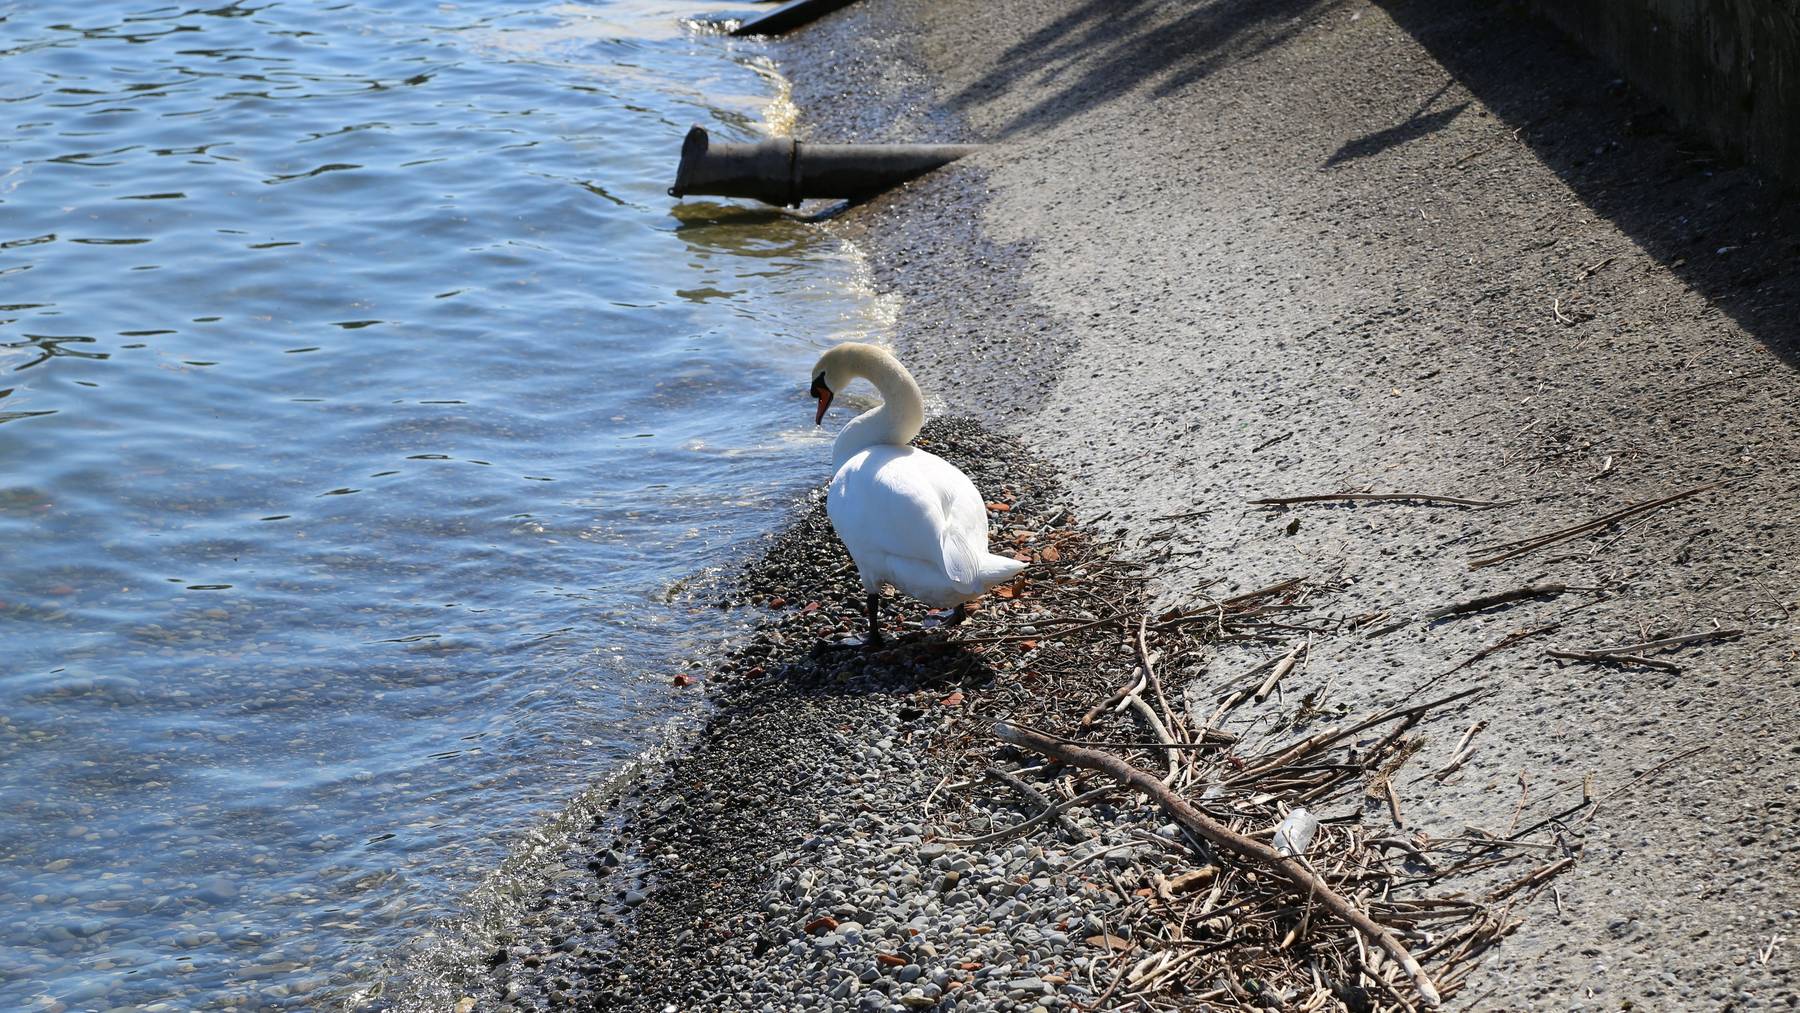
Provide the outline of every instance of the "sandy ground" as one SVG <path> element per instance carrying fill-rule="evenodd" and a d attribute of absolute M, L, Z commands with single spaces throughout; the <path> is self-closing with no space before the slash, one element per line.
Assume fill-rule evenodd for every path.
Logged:
<path fill-rule="evenodd" d="M 1107 511 L 1130 535 L 1180 527 L 1158 573 L 1172 597 L 1338 571 L 1352 584 L 1335 608 L 1412 619 L 1433 606 L 1546 581 L 1578 590 L 1386 634 L 1320 640 L 1296 688 L 1323 688 L 1354 707 L 1392 702 L 1514 632 L 1561 624 L 1441 679 L 1441 690 L 1487 685 L 1474 756 L 1456 777 L 1401 787 L 1407 824 L 1452 834 L 1466 823 L 1503 830 L 1620 788 L 1587 830 L 1583 860 L 1491 961 L 1464 1006 L 1483 1009 L 1747 1009 L 1796 1005 L 1800 836 L 1793 835 L 1800 743 L 1790 726 L 1800 694 L 1794 507 L 1800 487 L 1800 212 L 1753 172 L 1724 164 L 1581 53 L 1506 6 L 1468 2 L 1033 0 L 868 0 L 792 36 L 783 61 L 814 139 L 988 140 L 990 150 L 841 217 L 834 225 L 868 249 L 880 288 L 904 296 L 895 342 L 929 390 L 1001 424 L 1065 470 L 1085 517 Z M 1718 488 L 1488 568 L 1469 568 L 1482 546 L 1601 516 L 1622 507 L 1716 481 Z M 1741 638 L 1656 654 L 1680 670 L 1565 662 L 1546 655 L 1715 629 L 1742 629 Z M 1249 499 L 1349 489 L 1517 502 L 1489 509 L 1388 502 L 1257 507 Z M 1263 659 L 1225 652 L 1212 664 L 1217 677 Z M 1450 759 L 1447 737 L 1423 753 L 1426 770 Z"/>

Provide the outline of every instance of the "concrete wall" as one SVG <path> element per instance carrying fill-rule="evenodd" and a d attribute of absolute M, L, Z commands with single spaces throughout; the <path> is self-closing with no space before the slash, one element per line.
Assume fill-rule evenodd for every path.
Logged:
<path fill-rule="evenodd" d="M 1683 125 L 1707 137 L 1717 148 L 1755 164 L 1795 188 L 1800 188 L 1800 0 L 1527 0 L 1531 7 L 1611 65 L 1642 91 L 1666 105 Z"/>

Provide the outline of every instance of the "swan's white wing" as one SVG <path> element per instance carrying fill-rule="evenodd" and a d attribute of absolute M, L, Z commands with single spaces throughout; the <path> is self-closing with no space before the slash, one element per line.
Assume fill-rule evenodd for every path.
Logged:
<path fill-rule="evenodd" d="M 827 502 L 829 517 L 869 585 L 886 580 L 913 596 L 935 604 L 958 600 L 980 592 L 981 563 L 986 555 L 986 514 L 979 494 L 965 474 L 934 455 L 911 448 L 883 445 L 857 453 L 840 468 L 831 485 Z"/>

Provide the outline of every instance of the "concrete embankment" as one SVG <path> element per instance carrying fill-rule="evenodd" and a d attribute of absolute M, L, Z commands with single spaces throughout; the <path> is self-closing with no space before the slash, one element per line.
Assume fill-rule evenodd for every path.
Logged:
<path fill-rule="evenodd" d="M 1652 0 L 1577 4 L 1535 0 L 1531 6 L 1671 111 L 1684 127 L 1704 137 L 1721 150 L 1746 159 L 1800 190 L 1800 8 L 1784 0 Z"/>
<path fill-rule="evenodd" d="M 986 151 L 845 216 L 836 224 L 870 250 L 879 286 L 905 297 L 896 341 L 925 384 L 957 409 L 985 412 L 1067 471 L 1081 511 L 1143 535 L 1184 517 L 1158 576 L 1176 598 L 1213 579 L 1246 588 L 1288 576 L 1338 574 L 1337 610 L 1415 620 L 1383 634 L 1322 639 L 1305 676 L 1356 707 L 1388 704 L 1436 674 L 1443 690 L 1486 685 L 1476 752 L 1456 776 L 1401 790 L 1407 825 L 1440 835 L 1533 822 L 1595 795 L 1608 799 L 1581 834 L 1582 861 L 1468 990 L 1500 1009 L 1713 1009 L 1779 1006 L 1795 997 L 1796 842 L 1790 831 L 1800 771 L 1791 725 L 1800 698 L 1795 503 L 1800 502 L 1799 215 L 1757 171 L 1734 167 L 1674 129 L 1668 113 L 1549 27 L 1509 9 L 1475 2 L 1003 0 L 977 5 L 869 0 L 795 34 L 788 66 L 809 135 L 820 140 L 982 141 Z M 1477 569 L 1485 546 L 1558 530 L 1702 485 L 1707 490 Z M 1438 502 L 1340 501 L 1267 508 L 1251 499 L 1349 491 L 1427 494 L 1506 504 L 1480 509 Z M 1444 604 L 1548 582 L 1570 590 L 1435 622 L 1423 615 Z M 1637 648 L 1657 665 L 1557 658 L 1723 630 L 1743 631 L 1674 648 Z M 1215 676 L 1265 660 L 1253 650 L 1220 650 Z M 1428 747 L 1424 770 L 1448 761 L 1449 737 Z"/>

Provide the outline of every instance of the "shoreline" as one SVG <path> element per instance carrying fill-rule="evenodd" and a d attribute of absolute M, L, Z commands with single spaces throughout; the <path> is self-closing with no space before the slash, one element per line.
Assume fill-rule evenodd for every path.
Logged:
<path fill-rule="evenodd" d="M 936 982 L 916 963 L 888 964 L 875 959 L 881 931 L 906 939 L 907 926 L 881 915 L 874 884 L 884 870 L 903 879 L 915 900 L 941 899 L 923 885 L 917 863 L 935 860 L 920 825 L 895 821 L 892 814 L 930 800 L 946 759 L 931 743 L 967 733 L 977 701 L 1019 690 L 978 653 L 917 626 L 924 609 L 889 605 L 888 626 L 905 625 L 897 644 L 874 654 L 825 646 L 828 639 L 858 629 L 861 597 L 817 495 L 792 524 L 773 537 L 767 553 L 749 561 L 729 597 L 732 607 L 763 609 L 768 618 L 746 642 L 732 649 L 708 677 L 710 700 L 701 728 L 644 775 L 584 834 L 524 917 L 514 938 L 488 957 L 489 971 L 467 991 L 474 1009 L 805 1009 L 770 993 L 771 981 L 810 991 L 806 1001 L 829 1004 L 854 993 L 876 1003 L 941 996 L 952 972 L 939 968 Z M 1054 481 L 1017 443 L 990 435 L 974 422 L 931 420 L 918 442 L 970 471 L 984 492 L 1005 501 L 1016 552 L 1056 543 L 1074 559 L 1086 537 L 1074 526 Z M 775 969 L 821 953 L 835 964 L 857 949 L 867 951 L 855 974 Z M 1030 814 L 1002 795 L 985 803 L 983 819 L 1006 824 Z M 1037 876 L 1047 869 L 1042 851 L 1025 847 L 1010 859 Z M 994 623 L 992 602 L 962 628 L 967 637 Z M 944 898 L 967 909 L 986 903 L 974 892 Z M 1029 973 L 993 982 L 1009 991 Z M 940 955 L 927 945 L 917 960 Z"/>

